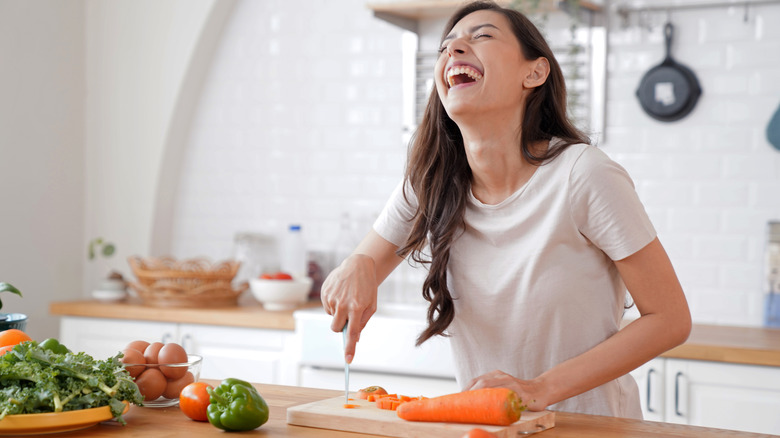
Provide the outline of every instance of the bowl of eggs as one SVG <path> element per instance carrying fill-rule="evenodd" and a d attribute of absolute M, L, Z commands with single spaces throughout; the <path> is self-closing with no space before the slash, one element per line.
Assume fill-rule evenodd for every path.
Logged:
<path fill-rule="evenodd" d="M 149 342 L 141 340 L 137 340 L 128 344 L 122 352 L 124 356 L 120 359 L 137 385 L 141 394 L 144 398 L 144 407 L 168 407 L 178 404 L 181 391 L 188 384 L 198 381 L 202 362 L 202 356 L 188 354 L 184 348 L 178 344 L 174 343 Z"/>

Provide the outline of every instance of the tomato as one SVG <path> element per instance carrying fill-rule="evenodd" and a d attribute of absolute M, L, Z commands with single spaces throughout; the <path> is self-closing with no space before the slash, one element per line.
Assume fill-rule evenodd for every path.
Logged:
<path fill-rule="evenodd" d="M 357 394 L 358 398 L 363 399 L 368 399 L 368 395 L 384 395 L 388 394 L 386 390 L 379 386 L 370 386 L 359 390 Z"/>
<path fill-rule="evenodd" d="M 272 274 L 265 273 L 259 276 L 261 277 L 258 278 L 263 279 L 270 280 L 274 278 Z"/>
<path fill-rule="evenodd" d="M 274 274 L 273 279 L 278 280 L 292 280 L 293 278 L 290 274 L 283 272 L 276 272 L 278 273 Z"/>
<path fill-rule="evenodd" d="M 0 332 L 0 346 L 4 347 L 7 346 L 13 346 L 23 342 L 32 340 L 32 338 L 24 332 L 20 330 L 16 329 L 8 329 Z"/>
<path fill-rule="evenodd" d="M 214 387 L 203 382 L 193 382 L 184 387 L 180 393 L 179 404 L 181 411 L 188 417 L 197 421 L 208 421 L 207 414 L 207 409 L 210 403 L 210 397 L 206 389 Z"/>

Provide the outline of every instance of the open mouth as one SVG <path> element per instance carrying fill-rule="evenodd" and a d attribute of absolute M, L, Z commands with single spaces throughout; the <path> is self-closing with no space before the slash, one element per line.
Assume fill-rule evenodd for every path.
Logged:
<path fill-rule="evenodd" d="M 447 83 L 450 88 L 457 85 L 474 82 L 481 80 L 483 76 L 482 73 L 477 70 L 473 67 L 466 65 L 458 65 L 449 69 L 446 74 Z"/>

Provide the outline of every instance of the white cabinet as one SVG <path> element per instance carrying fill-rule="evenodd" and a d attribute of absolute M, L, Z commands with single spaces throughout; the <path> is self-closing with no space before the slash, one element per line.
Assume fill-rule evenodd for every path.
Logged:
<path fill-rule="evenodd" d="M 143 321 L 131 321 L 111 319 L 72 317 L 62 317 L 60 325 L 60 341 L 73 351 L 83 351 L 96 358 L 103 359 L 115 355 L 129 343 L 135 340 L 145 340 L 149 342 L 159 341 L 172 342 L 178 339 L 177 324 L 173 323 Z"/>
<path fill-rule="evenodd" d="M 736 364 L 668 358 L 657 358 L 631 372 L 639 385 L 644 419 L 649 420 L 760 433 L 780 434 L 780 368 L 774 367 Z"/>
<path fill-rule="evenodd" d="M 667 400 L 665 421 L 693 425 L 771 434 L 780 434 L 780 368 L 673 359 L 666 359 L 666 388 Z"/>
<path fill-rule="evenodd" d="M 664 421 L 665 393 L 665 386 L 664 382 L 665 376 L 664 364 L 665 359 L 657 358 L 648 362 L 635 370 L 631 373 L 637 383 L 639 389 L 641 405 L 644 419 L 651 421 Z"/>
<path fill-rule="evenodd" d="M 60 338 L 63 343 L 74 351 L 83 351 L 97 358 L 113 356 L 131 341 L 140 340 L 180 343 L 189 353 L 202 356 L 203 360 L 200 377 L 219 380 L 232 377 L 259 383 L 286 384 L 290 385 L 295 383 L 294 367 L 289 350 L 293 344 L 290 340 L 295 336 L 292 331 L 205 325 L 77 317 L 61 317 Z"/>
<path fill-rule="evenodd" d="M 291 385 L 295 384 L 294 362 L 291 357 L 292 341 L 294 335 L 293 331 L 205 325 L 180 324 L 181 343 L 186 349 L 204 357 L 201 374 L 203 378 L 223 379 L 230 376 L 257 383 L 266 383 Z"/>

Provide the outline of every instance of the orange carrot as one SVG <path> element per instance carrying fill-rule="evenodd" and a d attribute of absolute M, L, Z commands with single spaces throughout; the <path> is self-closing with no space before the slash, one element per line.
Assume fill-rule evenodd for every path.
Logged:
<path fill-rule="evenodd" d="M 397 398 L 391 397 L 383 397 L 376 402 L 378 408 L 381 409 L 392 410 L 396 410 L 403 402 Z"/>
<path fill-rule="evenodd" d="M 387 394 L 387 391 L 383 388 L 379 386 L 370 386 L 359 390 L 357 394 L 359 398 L 364 399 L 368 399 L 372 395 L 380 395 Z"/>
<path fill-rule="evenodd" d="M 404 420 L 413 421 L 444 422 L 501 425 L 505 426 L 512 424 L 520 418 L 521 412 L 525 409 L 520 398 L 514 391 L 507 388 L 483 388 L 481 389 L 473 390 L 420 400 L 411 401 L 403 403 L 397 408 L 397 415 Z"/>
<path fill-rule="evenodd" d="M 465 434 L 462 438 L 497 438 L 497 435 L 484 429 L 478 428 L 474 428 Z"/>

